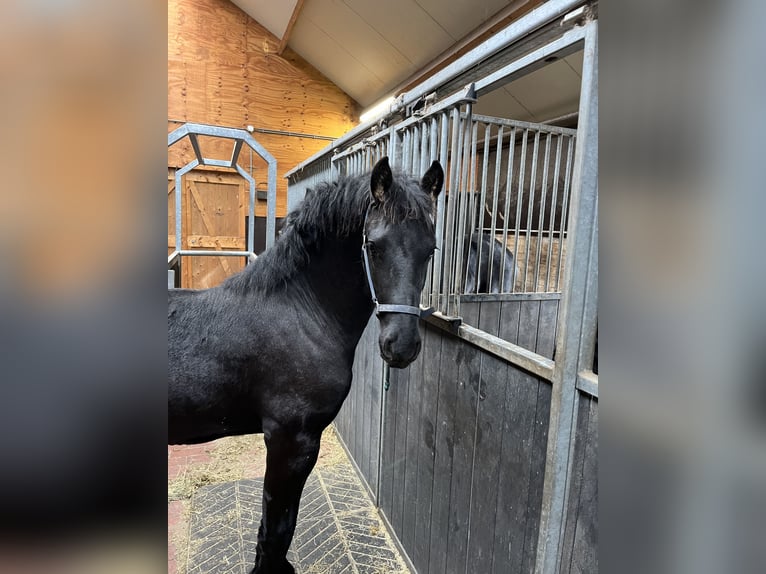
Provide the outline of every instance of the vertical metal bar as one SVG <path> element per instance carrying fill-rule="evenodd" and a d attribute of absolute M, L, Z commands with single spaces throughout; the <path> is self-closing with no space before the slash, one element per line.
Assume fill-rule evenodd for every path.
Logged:
<path fill-rule="evenodd" d="M 445 188 L 439 196 L 437 204 L 436 237 L 438 250 L 433 259 L 434 267 L 434 282 L 432 288 L 432 293 L 435 293 L 435 300 L 431 304 L 438 309 L 444 310 L 440 297 L 443 271 L 444 251 L 445 251 L 444 238 L 444 231 L 446 215 L 446 200 L 447 190 L 445 181 Z M 444 169 L 447 169 L 448 149 L 449 119 L 447 112 L 442 112 L 440 119 L 439 160 Z"/>
<path fill-rule="evenodd" d="M 451 238 L 452 253 L 451 253 L 449 269 L 451 281 L 449 283 L 448 313 L 454 315 L 459 315 L 458 303 L 459 298 L 454 296 L 459 292 L 459 287 L 456 283 L 459 275 L 457 267 L 457 258 L 460 245 L 460 238 L 458 237 L 459 213 L 462 195 L 461 190 L 461 181 L 463 142 L 463 136 L 465 129 L 465 121 L 458 107 L 456 116 L 456 120 L 458 128 L 455 144 L 457 154 L 452 159 L 452 169 L 455 183 L 453 195 L 454 203 L 454 216 L 449 231 Z"/>
<path fill-rule="evenodd" d="M 558 191 L 563 135 L 559 134 L 557 137 L 557 143 L 552 197 L 551 208 L 551 212 L 549 220 L 549 233 L 550 237 L 547 260 L 545 291 L 548 292 L 550 288 L 551 268 L 556 217 L 555 216 L 558 199 Z M 562 246 L 562 239 L 560 231 L 558 235 L 559 249 L 559 254 Z"/>
<path fill-rule="evenodd" d="M 240 154 L 242 146 L 244 142 L 242 139 L 237 139 L 234 145 L 230 162 L 230 168 L 234 168 Z M 252 148 L 251 151 L 252 154 Z"/>
<path fill-rule="evenodd" d="M 428 156 L 424 155 L 425 165 L 424 172 L 433 160 L 438 158 L 438 121 L 436 117 L 432 117 L 430 121 L 429 143 L 428 148 Z M 423 303 L 427 306 L 435 305 L 432 299 L 433 293 L 432 289 L 434 274 L 434 265 L 438 254 L 434 254 L 428 264 L 426 281 L 425 283 Z M 440 199 L 444 195 L 442 191 L 439 195 Z M 436 230 L 437 243 L 439 241 L 438 234 Z M 438 217 L 438 213 L 436 213 L 434 218 Z"/>
<path fill-rule="evenodd" d="M 267 216 L 266 247 L 267 249 L 273 245 L 276 239 L 276 220 L 277 182 L 277 161 L 272 159 L 268 164 L 268 182 L 267 205 Z"/>
<path fill-rule="evenodd" d="M 192 132 L 189 137 L 193 150 L 197 160 L 200 164 L 204 164 L 203 159 L 201 152 L 197 134 Z"/>
<path fill-rule="evenodd" d="M 578 392 L 576 388 L 577 372 L 588 365 L 581 352 L 583 347 L 581 333 L 595 331 L 588 322 L 595 321 L 595 305 L 597 298 L 597 271 L 592 258 L 598 223 L 596 215 L 597 201 L 598 130 L 597 119 L 598 100 L 597 39 L 597 21 L 591 21 L 586 26 L 576 152 L 574 160 L 569 241 L 569 249 L 565 268 L 566 280 L 560 303 L 558 319 L 545 472 L 535 574 L 556 574 L 560 567 L 561 544 L 566 518 L 568 477 L 570 470 L 570 455 L 573 444 L 573 421 L 576 413 Z"/>
<path fill-rule="evenodd" d="M 488 166 L 491 134 L 492 123 L 485 123 L 484 142 L 482 153 L 483 153 L 482 166 L 482 177 L 479 204 L 477 209 L 478 217 L 477 231 L 478 233 L 477 239 L 476 282 L 476 288 L 475 293 L 479 292 L 481 266 L 480 265 L 483 249 L 484 222 L 486 207 L 486 194 L 487 190 Z"/>
<path fill-rule="evenodd" d="M 405 173 L 410 170 L 411 160 L 411 133 L 409 128 L 405 128 L 403 136 L 403 154 L 402 169 Z"/>
<path fill-rule="evenodd" d="M 571 170 L 573 159 L 573 153 L 575 138 L 571 135 L 568 139 L 568 147 L 565 171 L 565 179 L 563 191 L 562 210 L 560 219 L 559 248 L 559 255 L 557 267 L 556 283 L 557 291 L 562 290 L 561 281 L 561 276 L 563 256 L 565 246 L 568 242 L 568 220 L 567 213 L 570 197 L 570 182 Z"/>
<path fill-rule="evenodd" d="M 505 201 L 503 217 L 503 265 L 501 269 L 501 278 L 500 276 L 501 285 L 504 285 L 505 276 L 505 259 L 507 252 L 507 248 L 509 224 L 510 199 L 512 191 L 512 178 L 516 139 L 516 128 L 514 127 L 511 131 L 509 146 L 508 163 L 507 167 L 505 191 Z M 514 251 L 513 256 L 513 267 L 515 270 L 516 262 L 516 254 Z M 511 292 L 515 292 L 515 285 L 511 284 Z"/>
<path fill-rule="evenodd" d="M 470 246 L 476 231 L 477 220 L 478 198 L 476 185 L 477 171 L 478 122 L 472 120 L 471 143 L 470 168 L 470 181 L 469 185 L 470 193 L 470 203 L 469 207 L 470 213 L 469 231 L 466 238 L 467 243 L 466 248 L 467 252 L 470 252 Z M 467 262 L 465 268 L 466 274 L 463 280 L 463 288 L 465 291 L 467 274 Z"/>
<path fill-rule="evenodd" d="M 517 265 L 514 266 L 514 285 L 517 279 L 517 270 L 519 275 L 521 274 L 518 262 L 518 242 L 520 231 L 521 214 L 523 199 L 523 188 L 525 176 L 526 162 L 526 156 L 528 140 L 528 134 L 529 130 L 525 128 L 522 138 L 522 144 L 519 173 L 517 187 L 517 195 L 516 214 L 514 236 L 514 254 L 516 258 Z M 521 293 L 526 291 L 524 283 L 522 284 Z"/>
<path fill-rule="evenodd" d="M 424 122 L 421 127 L 420 162 L 419 168 L 416 174 L 418 178 L 422 178 L 428 168 L 429 164 L 430 151 L 429 140 L 430 126 Z"/>
<path fill-rule="evenodd" d="M 182 177 L 181 170 L 177 169 L 175 173 L 175 251 L 179 251 L 183 248 L 182 245 L 182 197 L 183 193 L 182 184 Z M 180 265 L 182 265 L 183 258 L 179 257 L 179 276 L 180 274 Z M 183 278 L 182 274 L 179 279 Z"/>
<path fill-rule="evenodd" d="M 527 289 L 527 281 L 530 264 L 531 234 L 532 218 L 535 198 L 536 178 L 540 135 L 540 131 L 536 131 L 534 141 L 532 166 L 530 178 L 529 193 L 529 199 L 527 209 L 526 232 L 525 257 L 524 276 L 524 282 L 525 292 Z"/>
<path fill-rule="evenodd" d="M 472 127 L 472 103 L 467 103 L 465 117 L 462 124 L 461 159 L 461 170 L 460 197 L 458 229 L 455 235 L 456 243 L 455 284 L 455 294 L 464 292 L 465 278 L 463 271 L 463 258 L 467 253 L 469 247 L 466 243 L 467 234 L 466 229 L 468 213 L 469 200 L 472 194 L 468 182 L 468 175 L 471 159 L 470 151 Z M 459 306 L 460 300 L 458 296 L 455 303 Z M 459 307 L 456 312 L 459 314 Z"/>
<path fill-rule="evenodd" d="M 550 132 L 547 134 L 544 158 L 542 182 L 542 189 L 540 201 L 540 209 L 538 218 L 537 245 L 534 278 L 534 291 L 539 291 L 538 283 L 539 279 L 540 264 L 542 248 L 544 213 L 546 205 L 548 181 L 548 166 L 550 158 L 550 149 L 552 136 Z"/>
<path fill-rule="evenodd" d="M 492 292 L 491 281 L 493 276 L 494 266 L 494 262 L 493 251 L 495 247 L 496 224 L 498 201 L 498 195 L 500 183 L 500 172 L 502 157 L 502 149 L 504 126 L 501 124 L 498 129 L 493 191 L 490 228 L 490 249 L 488 255 L 488 272 L 487 283 L 489 292 Z M 502 291 L 502 284 L 499 289 Z"/>
<path fill-rule="evenodd" d="M 444 227 L 444 265 L 442 268 L 442 281 L 441 296 L 443 297 L 444 305 L 447 314 L 449 314 L 449 302 L 451 274 L 452 254 L 452 231 L 454 228 L 454 217 L 457 200 L 456 193 L 457 184 L 455 175 L 456 171 L 455 165 L 459 146 L 459 109 L 453 108 L 451 115 L 451 123 L 450 160 L 448 168 L 448 179 L 449 183 L 447 207 L 447 212 Z"/>

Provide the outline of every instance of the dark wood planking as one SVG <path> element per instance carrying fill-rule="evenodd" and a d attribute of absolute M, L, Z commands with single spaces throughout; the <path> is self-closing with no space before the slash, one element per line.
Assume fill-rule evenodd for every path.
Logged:
<path fill-rule="evenodd" d="M 572 461 L 571 465 L 572 473 L 570 478 L 567 505 L 566 518 L 562 543 L 560 563 L 562 572 L 569 572 L 570 565 L 572 560 L 572 552 L 574 544 L 575 533 L 583 476 L 583 470 L 590 412 L 590 399 L 586 396 L 579 394 L 578 400 L 574 447 L 572 451 Z"/>
<path fill-rule="evenodd" d="M 447 550 L 447 573 L 465 573 L 466 564 L 471 490 L 473 467 L 473 452 L 476 424 L 476 418 L 480 371 L 481 351 L 472 345 L 463 344 L 457 349 L 456 364 L 458 371 L 455 414 L 454 450 L 450 498 L 449 527 Z M 477 325 L 479 317 L 479 307 L 471 305 L 462 310 L 464 319 L 468 324 Z"/>
<path fill-rule="evenodd" d="M 527 519 L 521 572 L 533 572 L 535 563 L 541 508 L 547 446 L 548 428 L 551 401 L 552 387 L 548 382 L 539 381 L 537 387 L 538 394 L 535 415 L 533 442 L 531 446 L 530 463 L 529 496 L 527 501 L 528 519 Z"/>
<path fill-rule="evenodd" d="M 410 392 L 409 377 L 410 373 L 409 369 L 402 370 L 396 369 L 391 369 L 391 385 L 398 385 L 398 389 L 396 409 L 396 442 L 393 464 L 394 469 L 393 494 L 394 501 L 391 523 L 401 542 L 402 525 L 406 506 L 404 494 L 407 446 L 407 412 Z"/>
<path fill-rule="evenodd" d="M 379 488 L 380 494 L 379 505 L 391 524 L 394 499 L 393 487 L 394 475 L 394 457 L 396 441 L 396 417 L 398 397 L 400 390 L 398 385 L 391 384 L 388 391 L 385 390 L 383 412 L 384 421 L 381 448 L 381 463 L 380 484 Z"/>
<path fill-rule="evenodd" d="M 415 506 L 417 491 L 418 463 L 420 444 L 421 410 L 423 398 L 423 357 L 422 352 L 417 359 L 409 366 L 409 397 L 407 413 L 407 437 L 404 498 L 408 507 L 404 516 L 400 539 L 410 558 L 414 560 L 413 552 L 414 548 L 415 526 L 416 517 Z"/>
<path fill-rule="evenodd" d="M 501 468 L 497 486 L 498 494 L 493 560 L 491 571 L 499 574 L 509 572 L 520 572 L 529 511 L 528 505 L 532 448 L 535 432 L 539 380 L 520 369 L 509 364 L 508 369 L 503 418 L 502 441 L 499 454 Z M 513 343 L 517 342 L 521 302 L 504 302 L 501 309 L 499 336 Z"/>
<path fill-rule="evenodd" d="M 369 483 L 373 493 L 377 496 L 379 485 L 379 458 L 381 434 L 382 404 L 382 394 L 383 390 L 382 375 L 382 359 L 376 345 L 371 357 L 370 369 L 368 375 L 372 392 L 369 411 L 369 416 L 371 423 L 371 438 L 369 446 L 370 474 L 370 478 Z M 377 328 L 372 333 L 372 338 L 377 340 L 378 334 Z M 378 500 L 373 501 L 377 504 Z"/>
<path fill-rule="evenodd" d="M 580 493 L 576 515 L 572 555 L 570 572 L 578 574 L 585 574 L 598 571 L 598 401 L 581 395 L 583 401 L 589 403 L 589 414 L 587 432 L 583 438 L 585 442 Z"/>
<path fill-rule="evenodd" d="M 481 356 L 481 370 L 476 429 L 474 447 L 474 467 L 470 513 L 469 539 L 467 562 L 472 572 L 491 572 L 496 521 L 500 464 L 500 457 L 503 435 L 503 426 L 508 370 L 508 363 L 488 354 Z M 488 333 L 498 334 L 501 311 L 501 304 L 496 302 L 486 302 L 482 304 L 478 327 Z"/>
<path fill-rule="evenodd" d="M 539 315 L 540 311 L 540 301 L 531 300 L 521 302 L 520 310 L 518 336 L 517 344 L 531 351 L 535 351 L 536 347 Z"/>
<path fill-rule="evenodd" d="M 432 509 L 432 496 L 434 477 L 435 434 L 438 423 L 439 378 L 443 336 L 432 328 L 424 328 L 423 365 L 421 407 L 420 445 L 419 451 L 415 510 L 416 514 L 414 547 L 412 557 L 413 562 L 419 572 L 427 572 L 430 559 L 430 532 Z"/>
<path fill-rule="evenodd" d="M 442 339 L 442 348 L 439 371 L 439 393 L 437 401 L 438 420 L 435 437 L 434 473 L 431 510 L 429 553 L 429 573 L 442 574 L 447 569 L 447 547 L 449 532 L 450 497 L 454 451 L 454 436 L 456 420 L 457 384 L 458 374 L 455 361 L 459 347 L 464 344 L 460 340 L 433 327 L 429 327 L 433 334 L 438 334 Z"/>
<path fill-rule="evenodd" d="M 555 347 L 555 339 L 559 304 L 559 300 L 545 300 L 540 302 L 536 347 L 535 351 L 539 354 L 547 358 L 552 358 Z"/>
<path fill-rule="evenodd" d="M 521 302 L 517 301 L 501 302 L 501 315 L 498 336 L 508 342 L 516 344 L 518 340 L 518 334 L 520 311 Z"/>

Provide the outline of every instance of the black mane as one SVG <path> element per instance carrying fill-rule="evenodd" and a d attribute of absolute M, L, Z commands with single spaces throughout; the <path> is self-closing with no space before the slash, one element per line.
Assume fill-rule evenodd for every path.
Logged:
<path fill-rule="evenodd" d="M 334 182 L 321 183 L 308 191 L 304 199 L 286 218 L 281 233 L 274 245 L 241 272 L 229 278 L 221 285 L 225 288 L 243 292 L 254 289 L 264 293 L 279 289 L 301 272 L 308 263 L 312 254 L 317 252 L 326 237 L 344 238 L 359 234 L 361 247 L 361 235 L 365 214 L 372 199 L 370 188 L 370 173 L 342 178 Z M 407 219 L 424 220 L 432 231 L 432 201 L 430 196 L 422 190 L 417 180 L 399 173 L 394 175 L 394 182 L 382 207 L 386 218 L 393 223 L 399 223 Z"/>

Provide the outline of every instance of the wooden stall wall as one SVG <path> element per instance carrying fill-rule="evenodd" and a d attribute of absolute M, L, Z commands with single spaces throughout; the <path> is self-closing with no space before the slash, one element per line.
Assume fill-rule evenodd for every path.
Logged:
<path fill-rule="evenodd" d="M 534 568 L 541 504 L 551 395 L 551 385 L 433 326 L 424 325 L 422 355 L 406 370 L 391 369 L 391 390 L 386 394 L 383 426 L 379 505 L 418 573 L 467 572 L 532 572 Z M 480 309 L 477 305 L 464 310 L 464 320 L 488 331 L 499 330 L 502 337 L 515 343 L 518 335 L 505 329 L 514 322 L 501 320 L 499 305 Z"/>
<path fill-rule="evenodd" d="M 280 40 L 228 0 L 168 0 L 168 132 L 188 121 L 242 129 L 251 124 L 254 128 L 319 136 L 325 139 L 278 134 L 253 133 L 253 137 L 277 159 L 277 219 L 284 218 L 287 210 L 287 183 L 283 175 L 299 163 L 326 146 L 329 138 L 337 138 L 358 124 L 359 108 L 355 101 L 288 48 L 280 57 L 277 53 Z M 189 284 L 187 273 L 184 287 L 206 287 L 220 281 L 226 272 L 222 264 L 209 258 L 192 258 L 196 277 L 209 277 L 212 283 L 200 279 Z M 240 155 L 239 164 L 255 178 L 259 192 L 267 189 L 267 165 L 245 148 Z M 230 142 L 200 137 L 200 146 L 204 156 L 217 159 L 229 159 L 232 146 Z M 186 138 L 168 150 L 168 168 L 173 169 L 184 165 L 194 157 L 189 142 Z M 239 209 L 240 202 L 246 204 L 246 194 L 235 197 L 230 193 L 231 209 Z M 265 215 L 265 200 L 259 200 L 257 214 Z M 184 202 L 194 201 L 184 184 Z M 202 231 L 196 230 L 195 236 L 207 233 L 202 219 Z M 227 265 L 233 270 L 241 263 L 232 261 Z M 221 172 L 213 167 L 194 171 Z M 208 223 L 212 225 L 216 218 L 209 212 Z M 222 237 L 230 237 L 219 230 L 214 233 Z"/>
<path fill-rule="evenodd" d="M 578 399 L 577 420 L 572 465 L 572 475 L 570 481 L 560 568 L 561 574 L 586 574 L 598 571 L 598 399 L 580 392 Z"/>

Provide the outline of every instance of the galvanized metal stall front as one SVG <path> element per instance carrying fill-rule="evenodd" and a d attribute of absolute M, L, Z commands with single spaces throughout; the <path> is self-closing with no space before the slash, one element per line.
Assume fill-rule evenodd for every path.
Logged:
<path fill-rule="evenodd" d="M 419 358 L 405 370 L 390 369 L 381 361 L 377 343 L 378 323 L 373 316 L 357 349 L 352 390 L 334 424 L 388 526 L 417 572 L 597 572 L 596 465 L 598 400 L 598 376 L 593 371 L 596 334 L 597 272 L 597 19 L 593 2 L 552 0 L 518 20 L 410 92 L 402 95 L 383 118 L 359 127 L 288 173 L 288 203 L 294 207 L 315 182 L 367 171 L 386 154 L 394 167 L 419 177 L 435 158 L 446 168 L 445 191 L 439 196 L 436 219 L 437 251 L 428 271 L 421 302 L 439 311 L 421 323 L 423 346 Z M 477 99 L 499 86 L 580 49 L 584 53 L 577 129 L 474 114 Z"/>

